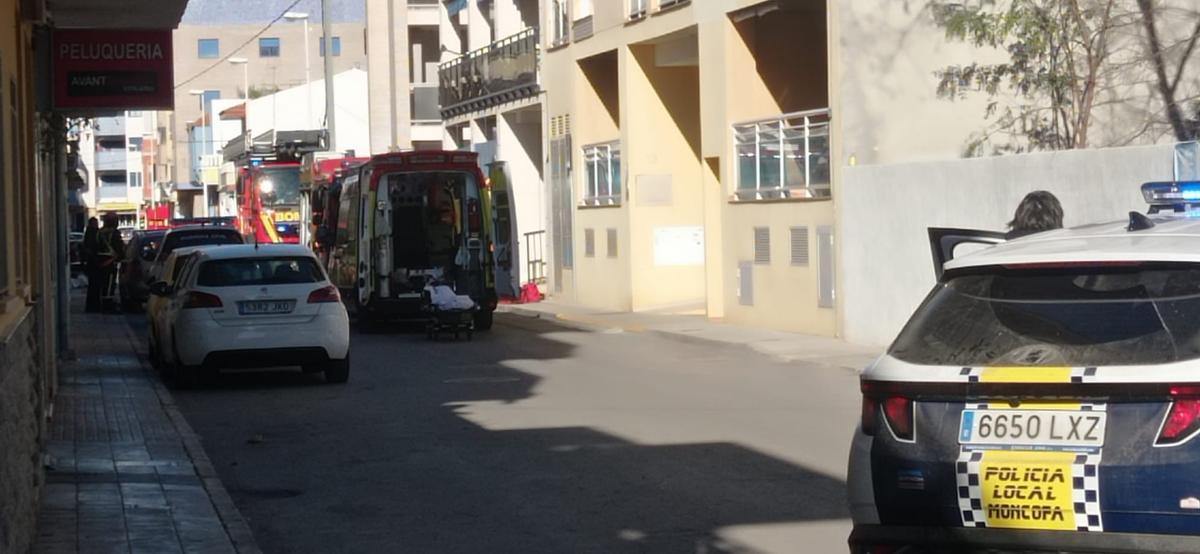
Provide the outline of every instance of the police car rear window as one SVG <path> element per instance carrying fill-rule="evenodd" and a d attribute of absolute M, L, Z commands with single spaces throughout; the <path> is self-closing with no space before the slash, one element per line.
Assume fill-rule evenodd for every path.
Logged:
<path fill-rule="evenodd" d="M 242 237 L 238 232 L 230 230 L 220 231 L 214 230 L 212 231 L 198 231 L 168 235 L 163 246 L 161 256 L 167 256 L 176 249 L 195 246 L 234 244 L 239 244 L 243 243 Z"/>
<path fill-rule="evenodd" d="M 914 364 L 966 366 L 1088 366 L 1156 364 L 1200 358 L 1200 265 L 1134 265 L 1040 268 L 989 268 L 953 277 L 935 287 L 899 335 L 889 352 L 893 357 Z"/>

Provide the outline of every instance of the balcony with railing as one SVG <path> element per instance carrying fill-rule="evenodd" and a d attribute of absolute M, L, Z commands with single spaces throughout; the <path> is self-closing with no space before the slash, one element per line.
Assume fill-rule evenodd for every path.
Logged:
<path fill-rule="evenodd" d="M 830 147 L 829 133 L 830 112 L 827 108 L 780 115 L 765 119 L 735 124 L 733 130 L 737 159 L 737 182 L 732 201 L 748 201 L 799 199 L 827 199 L 831 196 Z"/>
<path fill-rule="evenodd" d="M 439 96 L 442 118 L 450 118 L 505 103 L 536 96 L 540 92 L 539 75 L 539 46 L 537 29 L 531 28 L 443 64 L 439 68 Z"/>
<path fill-rule="evenodd" d="M 97 149 L 95 156 L 95 167 L 96 171 L 124 171 L 127 166 L 127 152 L 123 149 Z"/>

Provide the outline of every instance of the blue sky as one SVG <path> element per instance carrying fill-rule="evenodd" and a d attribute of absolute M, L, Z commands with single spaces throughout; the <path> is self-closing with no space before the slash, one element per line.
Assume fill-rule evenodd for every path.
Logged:
<path fill-rule="evenodd" d="M 180 24 L 265 24 L 281 14 L 295 0 L 190 0 Z M 365 0 L 330 0 L 333 22 L 360 22 L 365 20 Z M 291 10 L 309 13 L 314 23 L 320 22 L 320 0 L 300 0 L 299 4 Z"/>

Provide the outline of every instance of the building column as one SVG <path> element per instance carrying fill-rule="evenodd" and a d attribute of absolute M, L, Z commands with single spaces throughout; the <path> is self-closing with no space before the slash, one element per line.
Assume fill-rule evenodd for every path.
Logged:
<path fill-rule="evenodd" d="M 468 11 L 468 42 L 467 51 L 470 51 L 485 47 L 492 42 L 492 24 L 485 18 L 483 13 L 479 8 L 478 2 L 468 2 L 467 13 Z"/>
<path fill-rule="evenodd" d="M 515 0 L 493 0 L 494 11 L 493 15 L 495 31 L 495 36 L 497 40 L 512 36 L 522 31 L 524 26 L 522 22 L 521 15 L 517 6 Z"/>
<path fill-rule="evenodd" d="M 367 31 L 368 97 L 369 107 L 370 149 L 372 154 L 411 148 L 411 117 L 409 101 L 408 16 L 408 0 L 367 0 L 366 7 Z"/>

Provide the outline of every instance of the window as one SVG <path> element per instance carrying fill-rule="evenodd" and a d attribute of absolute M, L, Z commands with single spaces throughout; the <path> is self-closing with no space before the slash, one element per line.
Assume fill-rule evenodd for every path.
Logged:
<path fill-rule="evenodd" d="M 280 57 L 280 39 L 275 37 L 264 37 L 259 39 L 259 53 L 260 57 Z"/>
<path fill-rule="evenodd" d="M 130 118 L 135 118 L 142 117 L 142 111 L 136 110 L 131 110 L 126 112 L 126 116 Z"/>
<path fill-rule="evenodd" d="M 340 37 L 335 36 L 330 39 L 331 44 L 332 56 L 337 57 L 341 55 L 341 48 Z M 326 50 L 326 41 L 321 39 L 320 43 L 319 54 L 321 57 L 325 56 Z"/>
<path fill-rule="evenodd" d="M 128 186 L 131 188 L 141 188 L 143 184 L 143 174 L 140 172 L 130 172 L 128 175 Z"/>
<path fill-rule="evenodd" d="M 1077 367 L 1166 364 L 1198 358 L 1200 350 L 1195 347 L 1200 334 L 1200 266 L 1193 264 L 1147 264 L 1138 266 L 1076 267 L 1037 269 L 1012 269 L 1000 268 L 960 275 L 936 286 L 894 342 L 889 354 L 912 364 L 980 367 L 996 365 L 1048 365 Z"/>
<path fill-rule="evenodd" d="M 583 150 L 586 183 L 582 197 L 583 204 L 593 206 L 621 204 L 621 167 L 619 143 L 609 143 L 585 146 Z"/>
<path fill-rule="evenodd" d="M 616 228 L 607 228 L 607 258 L 618 258 L 618 233 Z"/>
<path fill-rule="evenodd" d="M 143 148 L 143 144 L 144 140 L 142 137 L 130 137 L 128 140 L 127 150 L 131 152 L 141 152 Z"/>
<path fill-rule="evenodd" d="M 628 19 L 633 20 L 645 17 L 647 10 L 649 0 L 627 0 L 628 6 Z"/>
<path fill-rule="evenodd" d="M 738 167 L 736 200 L 763 200 L 787 198 L 829 198 L 830 192 L 829 110 L 816 111 L 787 114 L 771 119 L 735 125 L 733 128 Z"/>
<path fill-rule="evenodd" d="M 219 57 L 219 39 L 211 38 L 206 39 L 198 39 L 198 57 L 201 59 L 215 59 Z"/>
<path fill-rule="evenodd" d="M 290 258 L 254 258 L 215 260 L 203 263 L 198 270 L 197 285 L 207 287 L 245 286 L 316 283 L 324 280 L 324 275 L 314 258 L 294 257 Z"/>
<path fill-rule="evenodd" d="M 584 234 L 584 257 L 591 258 L 595 256 L 595 236 L 594 229 L 586 228 Z"/>
<path fill-rule="evenodd" d="M 550 27 L 552 31 L 550 46 L 556 46 L 564 44 L 569 41 L 569 35 L 570 23 L 567 0 L 552 0 Z"/>

